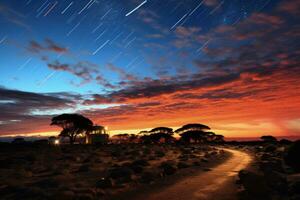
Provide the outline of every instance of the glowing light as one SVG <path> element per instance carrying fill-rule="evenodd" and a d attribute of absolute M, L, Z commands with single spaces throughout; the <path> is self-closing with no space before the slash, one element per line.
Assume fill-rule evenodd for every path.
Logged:
<path fill-rule="evenodd" d="M 54 142 L 55 145 L 59 145 L 60 142 L 59 139 L 56 139 Z"/>

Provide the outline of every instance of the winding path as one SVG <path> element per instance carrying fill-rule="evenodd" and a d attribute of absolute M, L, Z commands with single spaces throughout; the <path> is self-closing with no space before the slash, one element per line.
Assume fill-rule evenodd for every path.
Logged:
<path fill-rule="evenodd" d="M 237 199 L 237 187 L 235 183 L 236 176 L 238 171 L 248 166 L 252 160 L 250 155 L 244 152 L 236 150 L 228 149 L 223 149 L 233 154 L 228 160 L 214 168 L 210 171 L 206 172 L 201 172 L 200 174 L 186 178 L 160 191 L 151 194 L 139 195 L 137 199 L 150 200 L 233 200 Z"/>

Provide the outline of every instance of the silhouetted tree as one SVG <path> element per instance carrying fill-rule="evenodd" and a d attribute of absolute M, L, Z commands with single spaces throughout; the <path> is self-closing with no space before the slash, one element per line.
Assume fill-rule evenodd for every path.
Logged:
<path fill-rule="evenodd" d="M 206 126 L 207 125 L 200 124 L 194 123 L 196 124 L 187 124 L 176 130 L 175 133 L 176 133 L 180 134 L 185 132 L 188 131 L 201 131 L 210 130 L 210 127 Z"/>
<path fill-rule="evenodd" d="M 214 142 L 219 143 L 223 143 L 224 141 L 224 137 L 225 136 L 221 135 L 216 134 L 214 140 Z"/>
<path fill-rule="evenodd" d="M 150 133 L 148 131 L 144 130 L 142 131 L 141 131 L 138 133 L 136 134 L 141 135 L 148 135 Z"/>
<path fill-rule="evenodd" d="M 211 133 L 213 132 L 205 132 L 205 130 L 209 130 L 211 129 L 207 126 L 202 124 L 187 124 L 183 126 L 175 131 L 175 133 L 178 133 L 181 137 L 181 141 L 185 142 L 190 143 L 192 139 L 195 143 L 204 142 L 208 140 L 208 136 L 213 134 Z"/>
<path fill-rule="evenodd" d="M 114 139 L 112 140 L 118 143 L 128 143 L 129 141 L 129 136 L 130 138 L 129 134 L 125 133 L 121 133 L 123 134 L 117 134 L 112 137 Z"/>
<path fill-rule="evenodd" d="M 266 136 L 261 136 L 263 137 L 259 138 L 265 142 L 277 142 L 277 140 L 274 136 L 268 135 L 264 135 Z"/>
<path fill-rule="evenodd" d="M 81 115 L 77 114 L 63 114 L 52 118 L 52 119 L 51 125 L 56 125 L 62 128 L 63 128 L 59 136 L 68 137 L 69 137 L 70 141 L 70 144 L 73 144 L 75 141 L 77 136 L 80 134 L 86 133 L 93 125 L 93 122 L 89 119 Z"/>
<path fill-rule="evenodd" d="M 129 139 L 128 137 L 130 143 L 131 142 L 136 142 L 138 139 L 139 138 L 138 135 L 133 134 L 129 134 Z"/>
<path fill-rule="evenodd" d="M 213 132 L 205 132 L 206 140 L 208 142 L 215 142 L 216 138 L 216 134 Z"/>
<path fill-rule="evenodd" d="M 164 139 L 165 142 L 168 143 L 174 140 L 174 137 L 172 136 L 174 133 L 172 128 L 164 127 L 156 127 L 158 128 L 154 128 L 148 132 L 150 133 L 150 138 L 153 142 L 157 143 L 161 141 L 161 139 Z"/>
<path fill-rule="evenodd" d="M 281 139 L 279 142 L 280 144 L 285 145 L 289 145 L 293 143 L 293 142 L 287 139 Z"/>

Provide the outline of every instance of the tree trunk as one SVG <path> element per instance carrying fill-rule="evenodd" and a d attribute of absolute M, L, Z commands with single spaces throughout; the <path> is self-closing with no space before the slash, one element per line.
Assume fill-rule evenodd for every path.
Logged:
<path fill-rule="evenodd" d="M 70 144 L 73 145 L 74 144 L 74 140 L 73 136 L 71 136 L 69 137 L 70 141 Z"/>

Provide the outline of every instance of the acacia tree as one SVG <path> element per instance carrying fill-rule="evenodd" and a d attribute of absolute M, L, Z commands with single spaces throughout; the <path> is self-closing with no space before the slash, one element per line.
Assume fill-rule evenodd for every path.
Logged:
<path fill-rule="evenodd" d="M 153 141 L 154 142 L 158 142 L 162 139 L 164 139 L 166 143 L 172 141 L 174 139 L 173 135 L 174 133 L 172 128 L 166 127 L 156 127 L 149 131 L 150 135 L 150 137 Z"/>
<path fill-rule="evenodd" d="M 83 116 L 84 115 L 74 114 L 62 114 L 52 118 L 52 121 L 50 125 L 55 125 L 60 127 L 63 129 L 60 134 L 59 136 L 65 137 L 69 137 L 70 141 L 70 144 L 73 144 L 75 142 L 76 138 L 79 134 L 83 134 L 83 133 L 87 134 L 88 130 L 93 126 L 93 122 L 89 119 Z"/>
<path fill-rule="evenodd" d="M 217 135 L 216 133 L 214 140 L 214 142 L 219 143 L 223 143 L 224 141 L 224 136 L 222 135 Z"/>
<path fill-rule="evenodd" d="M 277 140 L 274 136 L 268 135 L 264 135 L 266 136 L 261 136 L 263 137 L 259 138 L 265 142 L 277 142 Z"/>
<path fill-rule="evenodd" d="M 210 127 L 206 126 L 207 125 L 200 124 L 194 123 L 196 124 L 187 124 L 176 130 L 175 133 L 179 134 L 181 136 L 181 140 L 185 142 L 190 143 L 192 139 L 195 143 L 207 141 L 207 138 L 208 132 L 205 132 L 205 130 L 210 130 Z"/>

